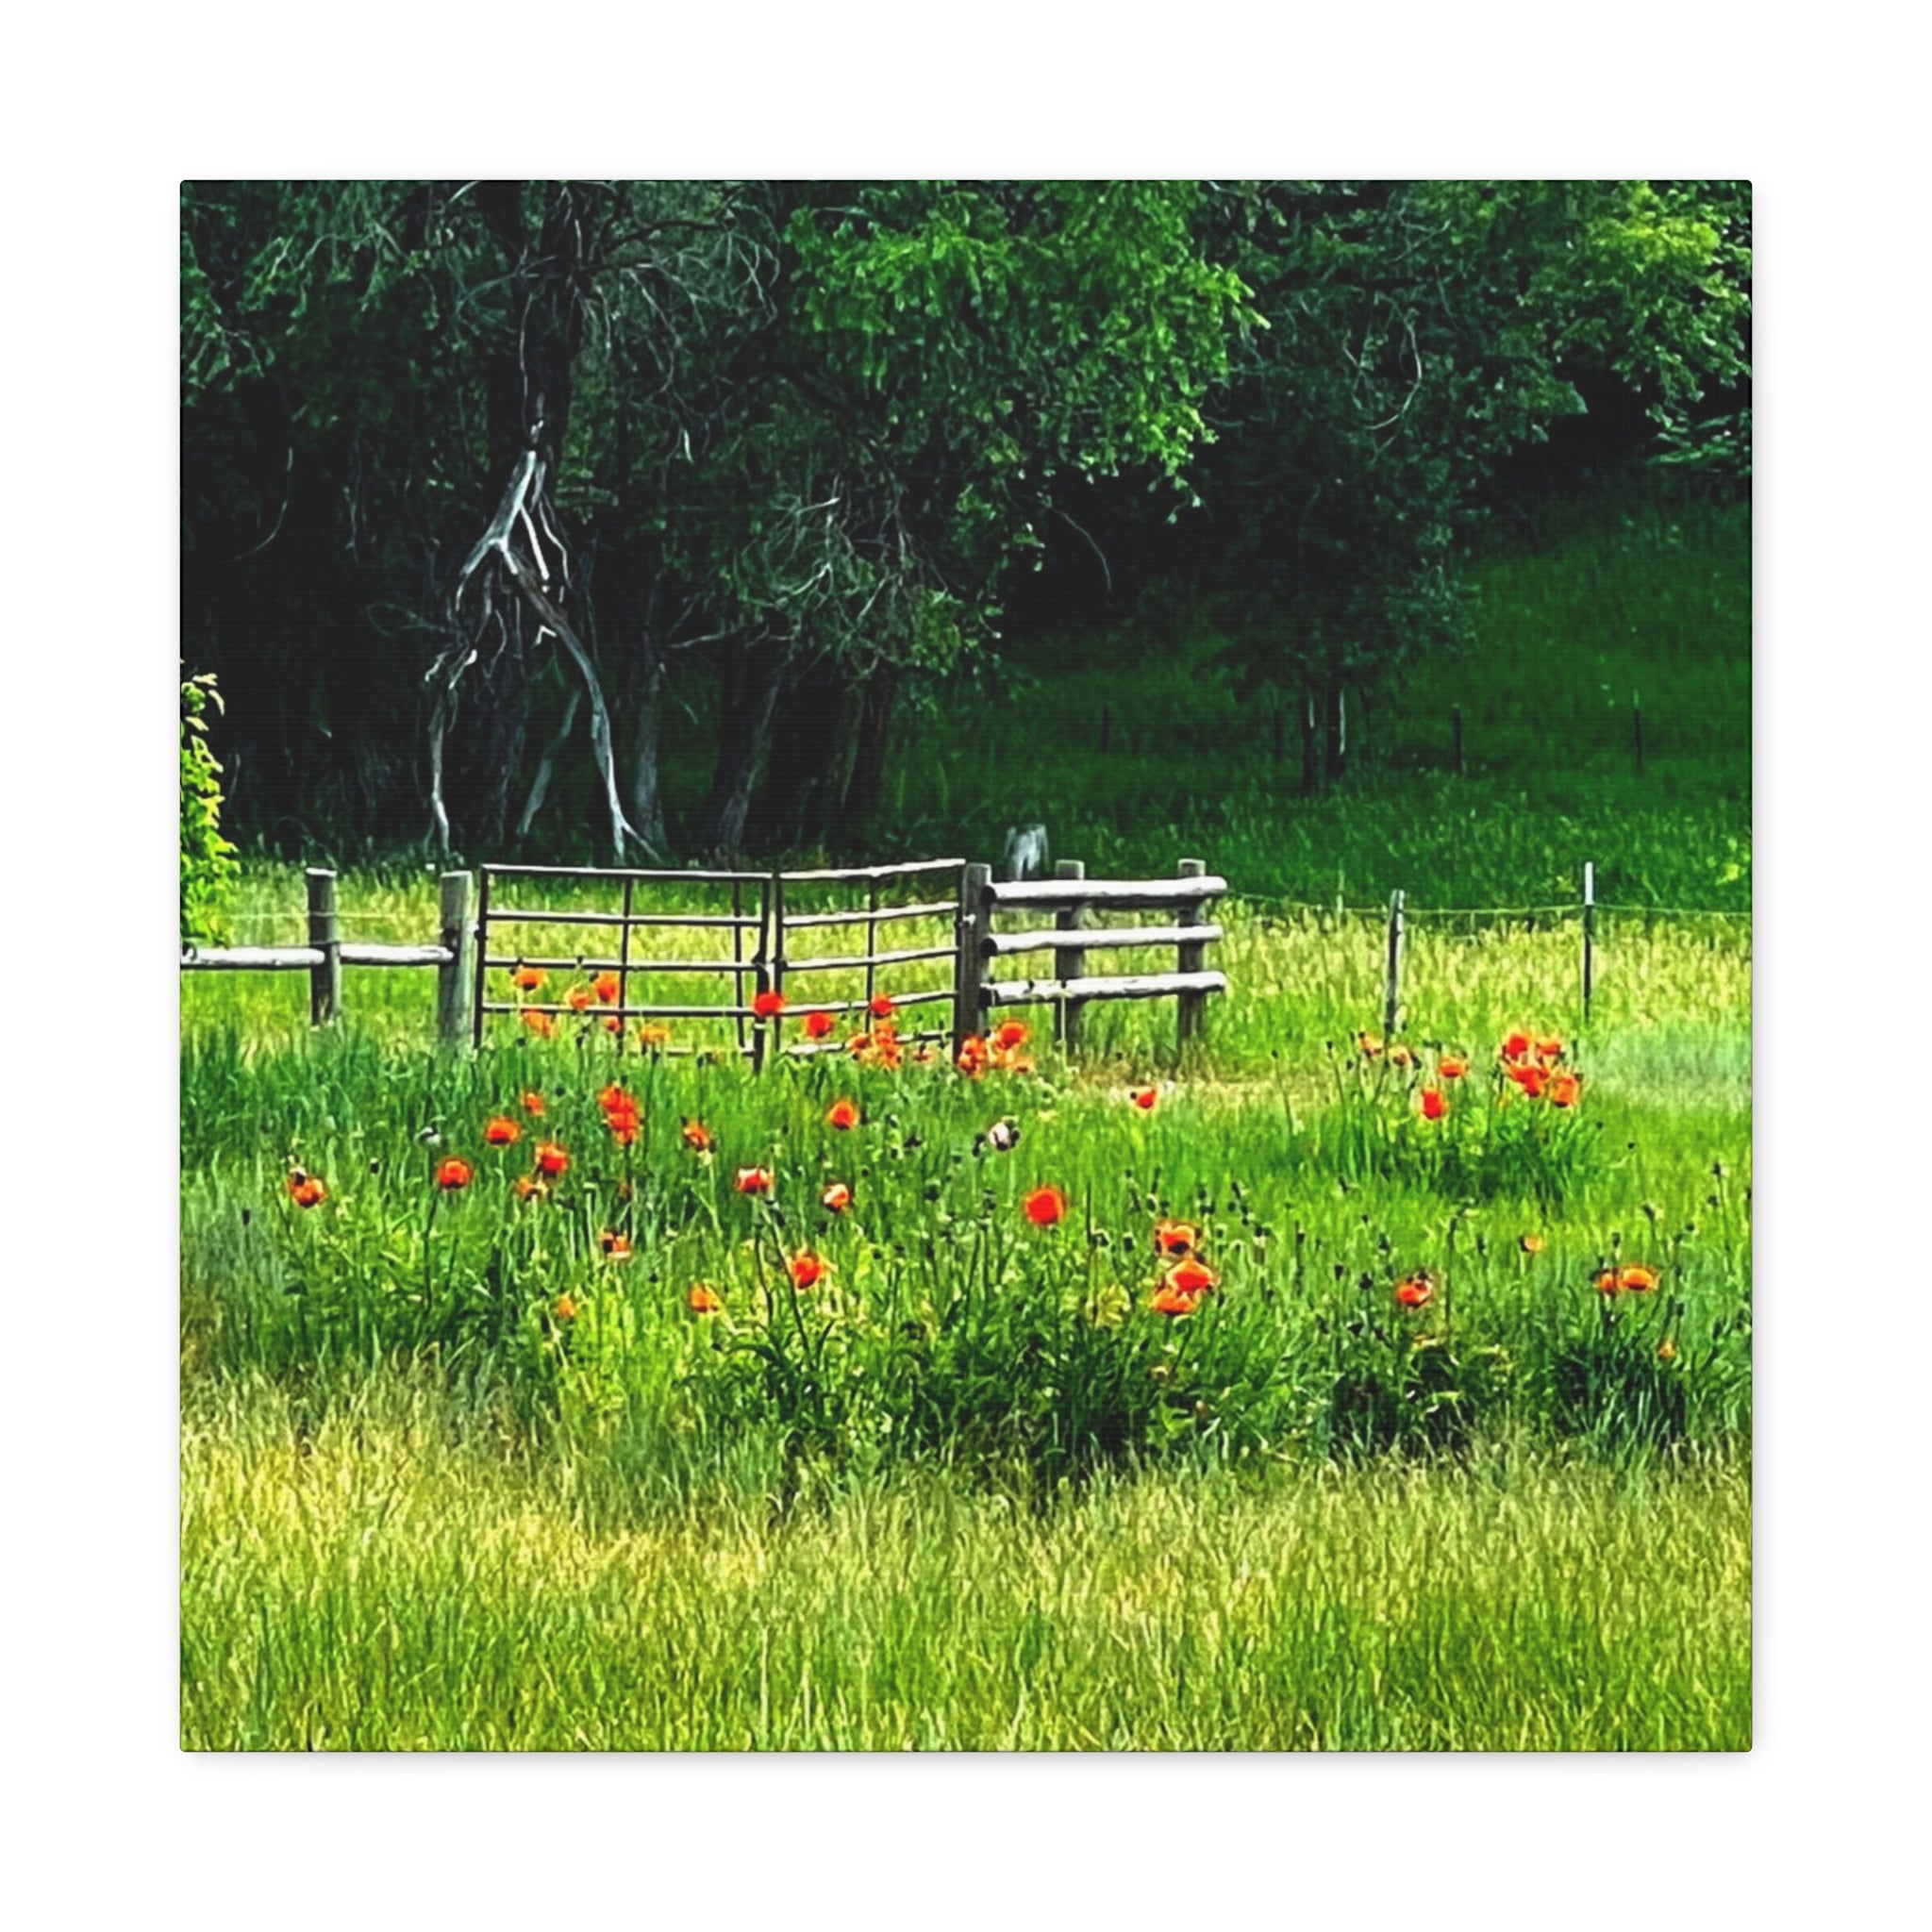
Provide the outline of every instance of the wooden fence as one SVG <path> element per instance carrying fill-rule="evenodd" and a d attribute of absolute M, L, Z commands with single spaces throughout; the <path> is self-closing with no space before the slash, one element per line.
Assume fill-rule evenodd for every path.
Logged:
<path fill-rule="evenodd" d="M 307 872 L 308 942 L 305 946 L 185 948 L 180 960 L 181 971 L 307 971 L 310 979 L 310 1024 L 322 1026 L 341 1012 L 343 967 L 436 967 L 438 974 L 438 1037 L 446 1044 L 461 1044 L 468 1030 L 467 1003 L 472 945 L 471 876 L 467 872 L 445 873 L 441 877 L 440 931 L 436 941 L 418 944 L 391 944 L 346 941 L 341 937 L 333 870 L 310 869 Z"/>
<path fill-rule="evenodd" d="M 957 959 L 958 858 L 887 866 L 769 873 L 484 866 L 478 909 L 473 1039 L 479 1046 L 491 1015 L 578 1016 L 588 1010 L 627 1040 L 631 1022 L 691 1020 L 729 1024 L 737 1052 L 758 1068 L 774 1052 L 809 1053 L 843 1046 L 846 1041 L 787 1039 L 787 1030 L 815 1013 L 865 1013 L 880 991 L 880 971 L 919 961 Z M 491 999 L 487 983 L 489 972 L 525 970 L 615 975 L 616 998 L 587 1008 L 534 998 Z M 612 912 L 502 904 L 504 887 L 532 880 L 589 882 L 621 888 L 621 906 Z M 579 927 L 609 935 L 615 945 L 567 954 L 504 945 L 504 929 Z M 648 981 L 669 977 L 729 980 L 727 997 L 706 1003 L 651 997 Z M 671 885 L 714 889 L 723 904 L 704 912 L 652 910 L 648 898 Z M 880 928 L 935 919 L 946 923 L 944 942 L 879 947 Z M 633 947 L 634 932 L 675 928 L 693 936 L 685 957 L 657 958 Z M 861 991 L 800 995 L 800 982 L 831 974 L 862 978 Z M 951 986 L 935 991 L 891 991 L 895 1010 L 953 999 Z M 796 899 L 836 895 L 843 889 L 863 889 L 862 906 L 798 908 Z M 892 895 L 940 874 L 946 874 L 944 898 L 904 901 Z M 731 953 L 699 958 L 698 939 L 728 934 Z M 766 993 L 785 997 L 783 1011 L 759 1024 L 756 1002 Z M 863 947 L 818 936 L 864 926 Z M 944 1030 L 901 1033 L 907 1041 L 946 1038 Z M 793 954 L 794 935 L 808 933 L 804 958 Z M 699 1049 L 667 1043 L 658 1050 L 682 1054 Z M 633 997 L 635 980 L 647 982 L 643 994 Z"/>
<path fill-rule="evenodd" d="M 473 920 L 471 874 L 442 874 L 439 938 L 414 946 L 343 941 L 332 871 L 308 873 L 308 941 L 306 946 L 188 949 L 182 971 L 308 971 L 312 1024 L 323 1025 L 341 1014 L 344 966 L 436 967 L 439 1038 L 480 1046 L 492 1017 L 554 1027 L 558 1020 L 606 1024 L 621 1044 L 637 1041 L 636 1025 L 681 1020 L 718 1024 L 737 1053 L 759 1068 L 771 1055 L 843 1051 L 852 1034 L 848 1024 L 811 1038 L 810 1015 L 866 1016 L 882 992 L 897 1013 L 946 1006 L 948 1024 L 901 1026 L 902 1044 L 950 1041 L 954 1055 L 998 1007 L 1053 1004 L 1063 1046 L 1078 1048 L 1082 1009 L 1089 1001 L 1175 997 L 1182 1043 L 1200 1034 L 1208 994 L 1226 991 L 1225 976 L 1205 967 L 1206 947 L 1224 934 L 1205 914 L 1227 886 L 1199 860 L 1183 860 L 1175 879 L 1090 881 L 1080 862 L 1060 861 L 1054 880 L 992 881 L 990 867 L 949 858 L 886 866 L 768 873 L 491 865 L 481 868 Z M 1173 945 L 1178 954 L 1174 973 L 1090 974 L 1089 953 Z M 603 909 L 525 903 L 519 889 L 563 883 L 612 888 L 616 903 Z M 1051 976 L 1008 980 L 992 976 L 998 960 L 1041 951 L 1056 954 Z M 1094 913 L 1168 908 L 1172 925 L 1094 925 Z M 668 889 L 717 896 L 709 910 L 657 910 Z M 669 930 L 687 940 L 671 957 L 639 949 L 638 933 Z M 907 987 L 894 970 L 942 962 L 941 985 Z M 718 1000 L 674 997 L 676 980 L 723 981 Z M 995 931 L 1000 913 L 1052 914 L 1052 924 Z M 491 974 L 542 975 L 531 986 L 493 996 Z M 580 974 L 576 999 L 550 996 L 551 974 Z M 782 1011 L 759 1021 L 758 995 L 784 995 Z M 582 989 L 608 975 L 614 997 L 591 999 Z M 663 1040 L 656 1050 L 688 1054 L 703 1047 Z M 858 904 L 818 903 L 856 894 Z"/>
<path fill-rule="evenodd" d="M 1001 1007 L 1047 1003 L 1056 1007 L 1060 1042 L 1069 1052 L 1078 1048 L 1083 1008 L 1093 1000 L 1176 998 L 1178 1041 L 1184 1045 L 1202 1032 L 1208 995 L 1228 990 L 1224 975 L 1205 966 L 1206 946 L 1224 936 L 1224 928 L 1205 917 L 1209 903 L 1226 893 L 1226 881 L 1208 874 L 1204 861 L 1184 858 L 1174 880 L 1089 881 L 1079 861 L 1059 861 L 1051 881 L 995 882 L 985 866 L 968 866 L 961 888 L 959 964 L 955 1007 L 955 1043 L 982 1029 L 984 1015 Z M 1087 970 L 1091 951 L 1175 946 L 1176 969 L 1174 973 L 1094 974 Z M 1055 954 L 1051 976 L 1003 980 L 990 976 L 998 960 L 1043 951 Z M 1171 909 L 1174 924 L 1091 925 L 1093 912 Z M 994 929 L 1001 911 L 1053 915 L 1053 924 L 1003 932 Z"/>

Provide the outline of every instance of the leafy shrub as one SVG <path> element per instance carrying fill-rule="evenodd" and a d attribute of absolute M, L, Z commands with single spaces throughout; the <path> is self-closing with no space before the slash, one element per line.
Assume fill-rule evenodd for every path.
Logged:
<path fill-rule="evenodd" d="M 181 741 L 180 746 L 180 936 L 183 945 L 222 942 L 229 934 L 228 907 L 237 872 L 236 847 L 220 834 L 220 812 L 224 800 L 219 782 L 222 769 L 206 740 L 206 712 L 209 704 L 222 708 L 212 673 L 185 679 L 180 686 Z"/>

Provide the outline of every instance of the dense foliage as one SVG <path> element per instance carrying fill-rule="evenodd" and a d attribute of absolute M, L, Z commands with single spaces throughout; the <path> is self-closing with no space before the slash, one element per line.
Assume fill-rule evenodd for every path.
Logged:
<path fill-rule="evenodd" d="M 206 675 L 185 680 L 180 686 L 181 727 L 179 788 L 180 818 L 180 938 L 184 944 L 217 941 L 228 936 L 228 903 L 237 872 L 236 847 L 220 833 L 221 771 L 206 740 L 206 714 L 211 702 L 219 710 L 220 699 L 211 675 Z"/>
<path fill-rule="evenodd" d="M 276 842 L 409 838 L 441 818 L 470 851 L 546 836 L 545 799 L 583 796 L 594 762 L 616 843 L 664 854 L 856 840 L 877 812 L 889 749 L 910 703 L 999 682 L 1001 608 L 1074 559 L 1211 602 L 1241 691 L 1274 691 L 1304 712 L 1309 783 L 1341 775 L 1351 705 L 1418 653 L 1463 635 L 1467 546 L 1510 475 L 1564 422 L 1640 418 L 1625 449 L 1732 487 L 1748 475 L 1749 190 L 1738 183 L 554 182 L 188 183 L 182 201 L 184 629 L 233 701 L 223 746 L 239 817 Z M 697 742 L 709 769 L 701 795 L 668 800 L 661 767 Z"/>

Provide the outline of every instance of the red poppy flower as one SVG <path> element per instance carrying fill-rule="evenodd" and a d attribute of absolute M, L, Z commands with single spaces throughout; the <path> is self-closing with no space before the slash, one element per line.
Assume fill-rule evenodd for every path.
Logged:
<path fill-rule="evenodd" d="M 1164 1278 L 1165 1286 L 1186 1295 L 1196 1296 L 1218 1286 L 1218 1277 L 1202 1262 L 1191 1256 L 1181 1261 L 1169 1271 Z"/>
<path fill-rule="evenodd" d="M 957 1063 L 959 1071 L 969 1078 L 979 1078 L 986 1070 L 991 1057 L 988 1041 L 980 1036 L 971 1036 L 962 1041 Z"/>
<path fill-rule="evenodd" d="M 1171 1285 L 1164 1285 L 1153 1294 L 1150 1305 L 1153 1310 L 1174 1317 L 1189 1316 L 1195 1312 L 1199 1300 L 1198 1294 L 1188 1293 Z"/>
<path fill-rule="evenodd" d="M 774 991 L 766 991 L 758 993 L 753 1002 L 753 1012 L 756 1017 L 761 1019 L 774 1018 L 781 1014 L 788 1003 L 786 995 Z"/>
<path fill-rule="evenodd" d="M 1438 1064 L 1438 1075 L 1444 1080 L 1459 1079 L 1465 1075 L 1467 1069 L 1467 1060 L 1457 1056 L 1444 1055 L 1440 1058 Z"/>
<path fill-rule="evenodd" d="M 801 1251 L 791 1258 L 789 1268 L 795 1288 L 801 1290 L 808 1289 L 820 1280 L 824 1273 L 824 1263 L 817 1256 L 808 1251 Z"/>
<path fill-rule="evenodd" d="M 1158 1101 L 1158 1090 L 1151 1086 L 1130 1090 L 1130 1097 L 1134 1105 L 1142 1111 L 1152 1111 Z"/>
<path fill-rule="evenodd" d="M 599 974 L 591 982 L 592 991 L 597 1001 L 603 1004 L 617 1004 L 620 991 L 620 978 L 616 973 L 608 971 Z"/>
<path fill-rule="evenodd" d="M 992 1043 L 1002 1051 L 1010 1052 L 1025 1042 L 1028 1037 L 1028 1029 L 1023 1023 L 1009 1021 L 998 1026 L 992 1038 Z"/>
<path fill-rule="evenodd" d="M 1178 1256 L 1191 1254 L 1199 1246 L 1201 1231 L 1193 1225 L 1163 1220 L 1157 1224 L 1153 1235 L 1157 1248 L 1163 1255 Z"/>
<path fill-rule="evenodd" d="M 313 1208 L 325 1198 L 326 1191 L 323 1182 L 297 1168 L 288 1176 L 287 1187 L 291 1199 L 297 1207 L 305 1209 Z"/>
<path fill-rule="evenodd" d="M 1601 1293 L 1635 1292 L 1641 1293 L 1652 1291 L 1657 1287 L 1660 1277 L 1657 1270 L 1641 1264 L 1629 1264 L 1616 1269 L 1604 1271 L 1597 1278 L 1597 1288 Z"/>
<path fill-rule="evenodd" d="M 682 1124 L 680 1132 L 682 1142 L 694 1151 L 702 1153 L 711 1151 L 713 1144 L 713 1138 L 708 1128 L 702 1122 L 687 1121 Z"/>
<path fill-rule="evenodd" d="M 1531 1100 L 1541 1098 L 1547 1077 L 1543 1069 L 1533 1064 L 1511 1065 L 1507 1070 L 1508 1078 L 1521 1088 Z"/>
<path fill-rule="evenodd" d="M 1519 1058 L 1527 1054 L 1531 1043 L 1527 1035 L 1519 1030 L 1514 1030 L 1506 1038 L 1501 1049 L 1503 1057 L 1509 1059 Z"/>
<path fill-rule="evenodd" d="M 535 967 L 520 966 L 511 974 L 511 984 L 518 991 L 528 992 L 540 990 L 545 982 L 545 974 Z"/>
<path fill-rule="evenodd" d="M 834 1103 L 826 1116 L 826 1124 L 834 1129 L 842 1131 L 851 1130 L 859 1124 L 860 1116 L 858 1107 L 849 1099 L 841 1099 Z"/>
<path fill-rule="evenodd" d="M 507 1146 L 514 1143 L 520 1137 L 522 1129 L 516 1120 L 498 1114 L 487 1120 L 483 1131 L 485 1144 L 494 1146 Z"/>
<path fill-rule="evenodd" d="M 830 1036 L 837 1026 L 837 1017 L 834 1013 L 821 1010 L 808 1014 L 804 1021 L 804 1029 L 808 1038 L 816 1041 L 822 1041 Z"/>
<path fill-rule="evenodd" d="M 540 1038 L 548 1039 L 554 1035 L 555 1024 L 553 1016 L 546 1012 L 526 1008 L 521 1010 L 520 1015 L 523 1024 Z"/>
<path fill-rule="evenodd" d="M 538 1171 L 548 1178 L 561 1175 L 569 1166 L 570 1157 L 562 1145 L 550 1141 L 538 1143 L 535 1153 L 535 1161 Z"/>
<path fill-rule="evenodd" d="M 708 1287 L 703 1284 L 692 1286 L 688 1297 L 688 1305 L 694 1313 L 705 1315 L 720 1312 L 724 1306 L 722 1298 Z"/>
<path fill-rule="evenodd" d="M 1549 1092 L 1552 1103 L 1557 1108 L 1571 1108 L 1579 1100 L 1581 1082 L 1579 1076 L 1568 1072 L 1558 1072 L 1552 1076 Z"/>
<path fill-rule="evenodd" d="M 750 1167 L 738 1170 L 734 1183 L 736 1191 L 749 1195 L 765 1195 L 771 1192 L 774 1179 L 770 1170 L 760 1167 Z"/>
<path fill-rule="evenodd" d="M 635 1144 L 639 1137 L 641 1126 L 640 1117 L 634 1109 L 614 1109 L 607 1115 L 607 1124 L 614 1141 L 620 1146 L 627 1148 Z"/>
<path fill-rule="evenodd" d="M 1553 1037 L 1537 1042 L 1536 1051 L 1539 1058 L 1547 1060 L 1554 1060 L 1560 1058 L 1564 1049 L 1562 1040 Z"/>
<path fill-rule="evenodd" d="M 1397 1302 L 1404 1307 L 1413 1309 L 1423 1307 L 1433 1298 L 1435 1284 L 1432 1276 L 1425 1271 L 1418 1271 L 1396 1285 L 1394 1292 Z"/>
<path fill-rule="evenodd" d="M 869 1011 L 874 1018 L 883 1020 L 891 1017 L 894 1011 L 893 1002 L 890 996 L 880 993 L 873 997 L 869 1004 Z"/>
<path fill-rule="evenodd" d="M 841 1213 L 849 1209 L 853 1199 L 851 1188 L 842 1182 L 829 1185 L 822 1193 L 822 1204 L 829 1212 Z"/>
<path fill-rule="evenodd" d="M 565 993 L 565 1002 L 574 1011 L 582 1012 L 590 1007 L 595 997 L 591 988 L 585 984 L 571 987 Z"/>
<path fill-rule="evenodd" d="M 438 1186 L 448 1192 L 467 1188 L 473 1177 L 473 1169 L 470 1163 L 458 1158 L 450 1158 L 442 1161 L 437 1169 L 435 1177 Z"/>
<path fill-rule="evenodd" d="M 521 1100 L 521 1104 L 525 1111 L 534 1117 L 542 1117 L 545 1111 L 544 1104 L 541 1093 L 534 1091 L 523 1093 Z"/>
<path fill-rule="evenodd" d="M 1424 1119 L 1433 1122 L 1441 1119 L 1446 1109 L 1445 1098 L 1441 1090 L 1432 1087 L 1423 1089 L 1420 1097 L 1421 1109 Z"/>
<path fill-rule="evenodd" d="M 1024 1198 L 1024 1210 L 1028 1220 L 1036 1225 L 1043 1227 L 1055 1225 L 1064 1217 L 1068 1202 L 1063 1191 L 1056 1186 L 1047 1186 L 1034 1190 Z"/>

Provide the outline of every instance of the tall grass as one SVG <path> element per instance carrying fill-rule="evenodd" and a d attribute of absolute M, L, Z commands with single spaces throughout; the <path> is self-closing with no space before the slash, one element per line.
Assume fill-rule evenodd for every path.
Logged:
<path fill-rule="evenodd" d="M 608 1460 L 506 1453 L 474 1411 L 418 1388 L 366 1381 L 354 1398 L 308 1414 L 286 1391 L 229 1382 L 193 1391 L 186 1418 L 183 1468 L 183 1744 L 210 1749 L 1744 1749 L 1750 1740 L 1748 1490 L 1734 1469 L 1620 1474 L 1500 1453 L 1465 1468 L 1111 1483 L 1045 1497 L 966 1489 L 938 1471 L 839 1484 L 780 1510 L 751 1471 L 708 1497 L 640 1507 Z"/>

